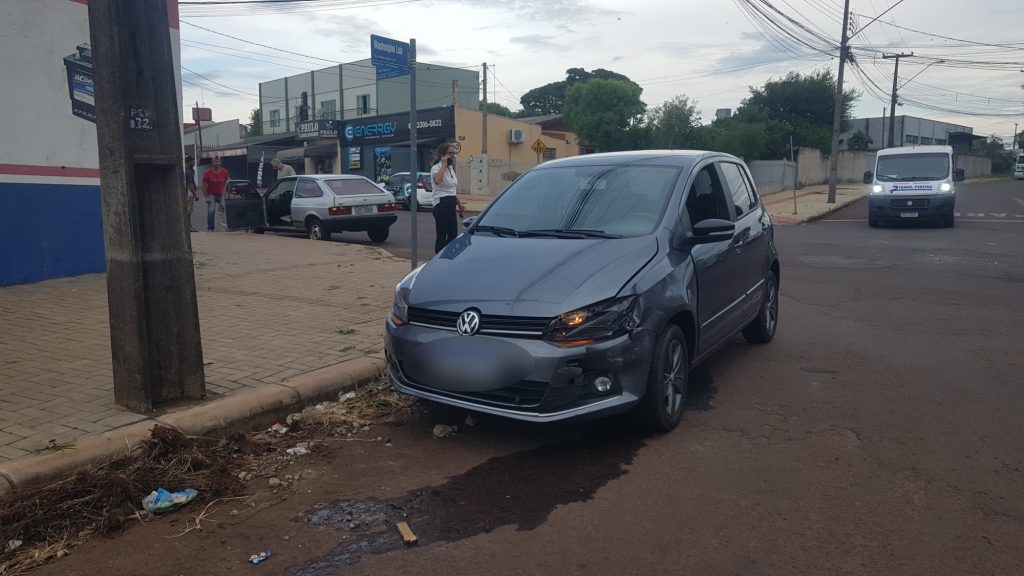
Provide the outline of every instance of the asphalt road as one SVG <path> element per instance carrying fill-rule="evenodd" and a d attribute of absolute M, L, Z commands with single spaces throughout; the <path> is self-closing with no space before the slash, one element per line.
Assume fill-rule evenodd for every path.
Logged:
<path fill-rule="evenodd" d="M 777 237 L 782 259 L 781 325 L 776 340 L 768 345 L 731 344 L 692 375 L 689 411 L 673 434 L 643 438 L 618 421 L 540 427 L 487 418 L 449 438 L 432 439 L 429 431 L 436 422 L 459 423 L 464 414 L 441 408 L 387 432 L 393 446 L 351 441 L 326 459 L 299 463 L 322 470 L 322 477 L 280 504 L 237 526 L 217 524 L 201 534 L 171 539 L 182 524 L 134 528 L 118 539 L 94 541 L 43 572 L 50 574 L 130 574 L 144 566 L 149 574 L 256 573 L 242 563 L 252 552 L 270 547 L 276 556 L 257 569 L 266 574 L 437 574 L 1014 575 L 1024 572 L 1024 295 L 1024 183 L 1004 181 L 962 185 L 957 204 L 962 216 L 954 229 L 915 227 L 868 228 L 863 202 L 810 225 L 779 227 Z M 403 549 L 383 534 L 356 537 L 342 525 L 315 526 L 307 514 L 318 505 L 344 499 L 406 512 L 422 538 L 418 547 Z"/>

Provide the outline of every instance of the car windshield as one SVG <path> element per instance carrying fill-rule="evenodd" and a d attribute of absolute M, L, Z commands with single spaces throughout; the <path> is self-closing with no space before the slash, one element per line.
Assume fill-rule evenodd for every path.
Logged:
<path fill-rule="evenodd" d="M 351 179 L 328 179 L 323 181 L 335 195 L 349 196 L 352 195 L 374 195 L 383 193 L 381 189 L 368 180 L 357 178 Z"/>
<path fill-rule="evenodd" d="M 950 159 L 948 154 L 942 153 L 928 153 L 926 154 L 903 154 L 882 156 L 878 157 L 876 174 L 877 180 L 883 182 L 904 181 L 928 181 L 943 180 L 949 178 L 950 172 Z"/>
<path fill-rule="evenodd" d="M 550 233 L 555 237 L 577 238 L 581 235 L 622 237 L 646 235 L 652 232 L 660 221 L 679 173 L 675 166 L 615 166 L 556 167 L 539 169 L 524 174 L 500 196 L 473 226 L 482 230 L 501 230 L 505 236 L 511 231 L 518 233 Z M 557 234 L 573 231 L 577 234 Z"/>

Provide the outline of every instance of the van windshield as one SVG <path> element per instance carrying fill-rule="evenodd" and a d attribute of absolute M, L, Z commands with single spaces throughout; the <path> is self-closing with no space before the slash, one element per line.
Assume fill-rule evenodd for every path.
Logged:
<path fill-rule="evenodd" d="M 479 231 L 519 236 L 533 236 L 546 233 L 560 237 L 572 237 L 572 233 L 620 237 L 649 235 L 659 223 L 680 171 L 676 166 L 593 166 L 538 169 L 524 174 L 493 202 L 490 208 L 473 226 Z"/>
<path fill-rule="evenodd" d="M 903 154 L 882 156 L 878 157 L 876 175 L 877 180 L 881 182 L 905 181 L 931 181 L 948 179 L 950 172 L 950 158 L 948 154 L 940 153 L 928 153 L 924 154 Z"/>

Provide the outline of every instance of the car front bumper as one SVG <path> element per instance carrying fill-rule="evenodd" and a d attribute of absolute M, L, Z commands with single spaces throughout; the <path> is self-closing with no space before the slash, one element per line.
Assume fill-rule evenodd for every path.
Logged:
<path fill-rule="evenodd" d="M 541 340 L 484 336 L 461 336 L 454 332 L 414 325 L 395 326 L 389 319 L 387 325 L 386 352 L 389 382 L 398 391 L 428 400 L 495 415 L 531 422 L 550 422 L 612 415 L 627 411 L 639 401 L 646 389 L 654 337 L 649 331 L 642 330 L 608 341 L 580 347 L 563 347 Z M 479 370 L 479 381 L 471 374 L 458 385 L 436 374 L 452 369 L 450 363 L 461 363 L 460 355 L 427 355 L 426 367 L 421 354 L 418 368 L 412 360 L 422 346 L 427 350 L 459 350 L 472 342 L 481 350 L 494 349 L 496 353 L 528 359 L 526 367 L 517 372 L 507 371 L 496 377 Z M 606 393 L 596 392 L 592 382 L 601 375 L 612 379 L 612 389 Z M 461 357 L 473 356 L 480 361 L 478 352 L 468 350 Z M 474 372 L 474 367 L 467 366 L 465 371 Z"/>
<path fill-rule="evenodd" d="M 906 221 L 919 220 L 941 220 L 951 217 L 955 211 L 955 194 L 917 195 L 890 195 L 870 195 L 869 200 L 869 212 L 870 218 L 878 220 L 902 220 Z M 905 216 L 905 214 L 916 214 L 916 216 Z"/>

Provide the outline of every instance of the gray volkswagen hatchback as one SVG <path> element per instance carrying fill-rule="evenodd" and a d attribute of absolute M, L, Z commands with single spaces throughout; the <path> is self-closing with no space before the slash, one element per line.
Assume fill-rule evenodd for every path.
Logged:
<path fill-rule="evenodd" d="M 645 426 L 667 432 L 680 422 L 690 369 L 741 333 L 750 342 L 767 343 L 775 336 L 778 319 L 779 264 L 770 218 L 760 202 L 747 167 L 739 158 L 719 153 L 692 151 L 648 151 L 589 155 L 547 162 L 522 175 L 438 255 L 398 283 L 387 325 L 386 353 L 390 383 L 399 391 L 430 400 L 487 413 L 540 423 L 632 411 Z"/>

